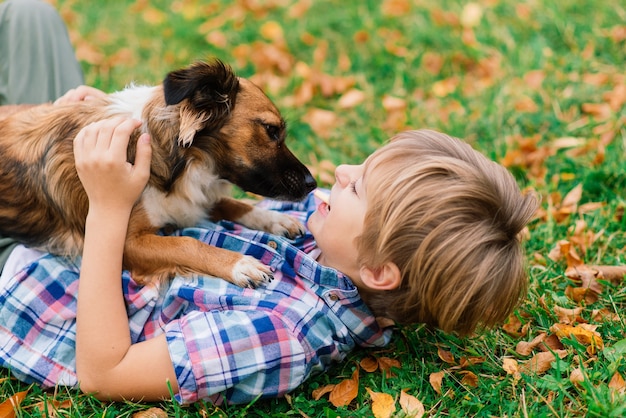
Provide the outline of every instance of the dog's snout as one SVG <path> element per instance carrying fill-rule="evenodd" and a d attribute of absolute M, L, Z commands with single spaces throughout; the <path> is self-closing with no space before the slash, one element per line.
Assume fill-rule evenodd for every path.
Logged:
<path fill-rule="evenodd" d="M 305 179 L 305 184 L 306 192 L 307 194 L 317 188 L 317 182 L 310 172 L 306 174 Z"/>

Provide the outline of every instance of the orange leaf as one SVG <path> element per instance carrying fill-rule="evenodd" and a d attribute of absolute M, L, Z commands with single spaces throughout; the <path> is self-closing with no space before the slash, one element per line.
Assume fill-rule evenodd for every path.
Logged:
<path fill-rule="evenodd" d="M 572 371 L 569 378 L 570 382 L 578 386 L 585 380 L 584 375 L 580 367 L 578 367 Z"/>
<path fill-rule="evenodd" d="M 25 398 L 28 393 L 28 390 L 19 392 L 11 396 L 4 401 L 0 405 L 0 417 L 5 418 L 11 418 L 15 417 L 18 410 L 22 402 Z"/>
<path fill-rule="evenodd" d="M 441 360 L 449 364 L 456 364 L 454 357 L 450 351 L 444 350 L 440 347 L 438 347 L 438 355 Z"/>
<path fill-rule="evenodd" d="M 361 360 L 359 364 L 360 364 L 361 368 L 367 372 L 373 372 L 377 370 L 378 368 L 378 360 L 373 357 L 369 356 L 367 356 Z"/>
<path fill-rule="evenodd" d="M 368 393 L 372 399 L 372 411 L 375 418 L 389 418 L 395 411 L 395 402 L 392 396 L 386 393 L 374 392 L 368 388 L 367 389 Z"/>
<path fill-rule="evenodd" d="M 335 387 L 337 385 L 333 384 L 330 384 L 323 386 L 316 389 L 312 392 L 313 399 L 318 400 L 323 396 L 328 393 L 332 391 Z"/>
<path fill-rule="evenodd" d="M 169 416 L 168 415 L 165 411 L 160 408 L 156 407 L 153 407 L 146 410 L 135 413 L 132 416 L 132 418 L 166 418 Z"/>
<path fill-rule="evenodd" d="M 409 395 L 403 390 L 400 394 L 399 402 L 400 406 L 407 417 L 412 418 L 421 418 L 425 414 L 425 410 L 423 404 L 415 396 Z"/>
<path fill-rule="evenodd" d="M 609 388 L 619 393 L 623 394 L 626 390 L 626 383 L 624 379 L 619 372 L 615 372 L 615 373 L 612 377 L 608 385 Z"/>
<path fill-rule="evenodd" d="M 555 324 L 549 329 L 553 332 L 560 338 L 568 337 L 570 338 L 574 338 L 579 342 L 590 347 L 588 347 L 589 354 L 595 354 L 596 350 L 603 348 L 603 342 L 600 334 L 587 324 L 581 324 L 574 327 L 574 326 L 562 324 Z"/>
<path fill-rule="evenodd" d="M 554 352 L 541 352 L 536 354 L 529 360 L 523 364 L 520 370 L 527 373 L 533 373 L 540 374 L 544 373 L 551 368 L 552 363 L 557 359 L 553 353 Z M 557 350 L 555 353 L 561 358 L 562 358 L 567 354 L 567 350 Z"/>
<path fill-rule="evenodd" d="M 573 309 L 569 309 L 563 308 L 555 304 L 554 309 L 555 313 L 558 317 L 559 323 L 567 324 L 571 324 L 579 321 L 579 317 L 583 310 L 582 306 Z"/>
<path fill-rule="evenodd" d="M 351 89 L 342 95 L 339 99 L 337 103 L 339 108 L 344 109 L 352 108 L 362 103 L 366 98 L 365 93 L 359 90 L 355 89 Z"/>
<path fill-rule="evenodd" d="M 461 380 L 461 383 L 467 386 L 473 387 L 477 387 L 478 385 L 478 376 L 474 373 L 470 371 L 466 370 L 461 370 L 463 371 L 459 371 L 463 376 Z"/>
<path fill-rule="evenodd" d="M 517 344 L 515 351 L 519 354 L 524 355 L 530 355 L 533 350 L 536 347 L 541 343 L 542 343 L 546 336 L 546 333 L 541 333 L 536 336 L 533 340 L 529 342 L 521 341 Z"/>
<path fill-rule="evenodd" d="M 345 406 L 348 405 L 357 397 L 358 393 L 359 381 L 358 368 L 356 368 L 352 375 L 351 379 L 346 379 L 336 385 L 330 393 L 329 400 L 335 407 Z"/>
<path fill-rule="evenodd" d="M 443 393 L 442 392 L 442 384 L 443 378 L 445 374 L 445 371 L 441 371 L 439 372 L 431 373 L 429 377 L 429 381 L 434 390 L 439 394 Z"/>
<path fill-rule="evenodd" d="M 393 377 L 396 375 L 391 372 L 392 367 L 399 368 L 401 368 L 401 364 L 398 360 L 387 357 L 379 357 L 378 360 L 379 367 L 382 372 L 385 373 L 385 376 L 389 377 Z"/>
<path fill-rule="evenodd" d="M 519 370 L 518 363 L 515 359 L 511 358 L 504 358 L 502 367 L 505 372 L 510 375 L 513 375 L 515 379 L 519 379 L 520 378 L 520 374 Z"/>
<path fill-rule="evenodd" d="M 472 356 L 468 357 L 461 357 L 460 361 L 459 362 L 460 367 L 465 368 L 469 366 L 474 365 L 480 364 L 485 362 L 485 358 L 481 356 Z"/>
<path fill-rule="evenodd" d="M 624 281 L 624 276 L 626 276 L 626 266 L 620 266 L 598 265 L 591 265 L 590 268 L 598 271 L 598 277 L 600 277 L 615 284 L 619 284 Z"/>
<path fill-rule="evenodd" d="M 73 404 L 72 400 L 59 401 L 52 399 L 47 399 L 46 401 L 42 401 L 30 406 L 36 408 L 43 416 L 48 410 L 48 416 L 54 417 L 58 416 L 57 411 L 61 409 L 66 409 L 70 408 Z"/>
<path fill-rule="evenodd" d="M 310 109 L 302 118 L 303 121 L 310 125 L 315 134 L 325 139 L 329 137 L 333 131 L 338 122 L 338 116 L 334 112 L 322 109 Z"/>

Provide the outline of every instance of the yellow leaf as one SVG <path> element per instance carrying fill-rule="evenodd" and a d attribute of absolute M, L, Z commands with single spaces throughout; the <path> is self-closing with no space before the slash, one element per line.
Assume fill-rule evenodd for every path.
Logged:
<path fill-rule="evenodd" d="M 269 40 L 275 42 L 284 40 L 283 30 L 279 23 L 275 21 L 268 21 L 261 26 L 260 31 L 261 35 L 265 38 Z"/>
<path fill-rule="evenodd" d="M 425 414 L 425 410 L 423 404 L 415 396 L 409 395 L 403 390 L 400 395 L 399 402 L 400 406 L 407 417 L 412 418 L 421 418 Z"/>
<path fill-rule="evenodd" d="M 549 329 L 556 334 L 559 339 L 565 337 L 574 338 L 579 342 L 590 347 L 588 349 L 589 354 L 595 354 L 596 350 L 603 348 L 603 342 L 599 333 L 585 324 L 574 326 L 556 323 Z"/>
<path fill-rule="evenodd" d="M 143 12 L 142 16 L 145 21 L 150 24 L 154 25 L 158 25 L 163 23 L 166 19 L 166 14 L 162 11 L 156 8 L 152 7 L 147 7 Z"/>
<path fill-rule="evenodd" d="M 386 393 L 374 392 L 368 388 L 367 389 L 368 393 L 372 399 L 372 411 L 375 417 L 376 418 L 389 418 L 395 410 L 395 402 L 392 396 Z"/>

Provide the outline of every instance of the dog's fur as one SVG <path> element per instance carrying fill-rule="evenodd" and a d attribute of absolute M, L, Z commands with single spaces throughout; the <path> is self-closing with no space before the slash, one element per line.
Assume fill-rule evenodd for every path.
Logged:
<path fill-rule="evenodd" d="M 90 100 L 68 105 L 0 106 L 0 234 L 12 237 L 25 244 L 64 256 L 75 257 L 82 252 L 88 200 L 75 169 L 73 151 L 73 139 L 81 128 L 92 122 L 115 116 L 135 117 L 144 123 L 131 139 L 128 152 L 129 161 L 134 161 L 137 139 L 141 131 L 150 133 L 152 148 L 151 176 L 145 190 L 132 211 L 124 253 L 124 267 L 130 270 L 135 280 L 143 282 L 176 274 L 206 274 L 220 277 L 241 286 L 255 286 L 271 276 L 269 269 L 254 258 L 207 245 L 188 237 L 160 236 L 156 231 L 168 225 L 179 227 L 191 226 L 208 217 L 214 220 L 228 219 L 276 234 L 294 236 L 302 231 L 302 225 L 294 219 L 278 212 L 262 210 L 229 197 L 231 182 L 252 193 L 283 200 L 300 200 L 317 185 L 308 170 L 285 146 L 285 123 L 276 107 L 259 88 L 246 79 L 237 77 L 228 66 L 216 61 L 200 62 L 167 75 L 162 85 L 149 87 L 131 86 L 102 100 Z"/>

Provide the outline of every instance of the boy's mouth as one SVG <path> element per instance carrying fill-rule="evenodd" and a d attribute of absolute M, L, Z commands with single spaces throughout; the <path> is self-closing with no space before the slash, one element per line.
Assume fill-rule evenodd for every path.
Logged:
<path fill-rule="evenodd" d="M 330 212 L 331 207 L 330 206 L 330 198 L 329 194 L 325 192 L 318 189 L 314 190 L 314 194 L 318 199 L 322 201 L 318 208 L 322 213 L 326 213 Z"/>

